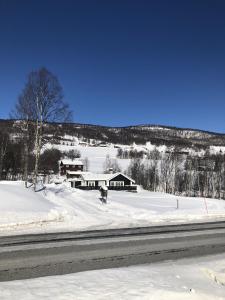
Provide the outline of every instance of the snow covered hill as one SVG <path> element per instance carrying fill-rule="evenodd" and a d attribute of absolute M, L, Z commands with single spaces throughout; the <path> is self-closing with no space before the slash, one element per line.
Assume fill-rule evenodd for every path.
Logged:
<path fill-rule="evenodd" d="M 74 123 L 66 124 L 54 123 L 50 123 L 45 125 L 45 131 L 50 135 L 56 133 L 61 137 L 65 136 L 66 141 L 66 135 L 73 136 L 85 142 L 89 142 L 92 140 L 97 142 L 103 142 L 117 144 L 131 145 L 133 142 L 144 145 L 146 142 L 150 142 L 155 145 L 159 145 L 189 147 L 204 148 L 211 145 L 218 146 L 225 146 L 225 134 L 221 134 L 217 133 L 200 130 L 190 129 L 148 124 L 149 125 L 142 125 L 122 127 L 112 127 Z M 9 133 L 14 137 L 19 138 L 18 125 L 20 121 L 12 120 L 0 120 L 0 128 L 6 128 Z"/>

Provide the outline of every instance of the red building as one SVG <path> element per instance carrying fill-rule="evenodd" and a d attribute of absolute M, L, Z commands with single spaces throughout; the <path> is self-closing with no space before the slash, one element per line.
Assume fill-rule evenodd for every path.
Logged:
<path fill-rule="evenodd" d="M 59 165 L 60 171 L 60 175 L 63 176 L 67 174 L 67 171 L 81 171 L 82 173 L 83 169 L 83 162 L 79 160 L 61 160 Z"/>

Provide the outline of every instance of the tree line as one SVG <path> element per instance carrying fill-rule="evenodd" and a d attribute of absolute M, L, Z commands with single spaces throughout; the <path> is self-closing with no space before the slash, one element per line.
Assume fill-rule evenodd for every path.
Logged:
<path fill-rule="evenodd" d="M 156 150 L 150 152 L 150 158 L 143 160 L 138 158 L 132 159 L 127 171 L 127 174 L 133 178 L 136 182 L 138 184 L 142 185 L 144 189 L 155 191 L 164 192 L 179 195 L 225 199 L 225 155 L 221 153 L 217 154 L 211 154 L 207 152 L 202 156 L 181 155 L 177 152 L 173 151 L 166 153 L 161 153 Z"/>
<path fill-rule="evenodd" d="M 28 153 L 27 157 L 25 157 L 24 152 L 24 145 L 23 140 L 19 141 L 12 141 L 8 135 L 4 133 L 4 139 L 2 138 L 3 136 L 2 132 L 0 132 L 0 148 L 1 152 L 0 159 L 0 180 L 28 180 L 32 182 L 33 178 L 33 171 L 35 167 L 35 155 L 32 151 Z M 59 168 L 58 161 L 64 157 L 63 153 L 57 149 L 45 149 L 40 155 L 39 159 L 38 172 L 45 176 L 58 173 Z M 4 152 L 1 150 L 4 149 Z"/>

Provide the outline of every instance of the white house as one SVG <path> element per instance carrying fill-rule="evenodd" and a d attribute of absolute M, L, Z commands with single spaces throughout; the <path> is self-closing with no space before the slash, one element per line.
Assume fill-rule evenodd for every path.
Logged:
<path fill-rule="evenodd" d="M 107 186 L 109 190 L 110 189 L 115 190 L 130 190 L 135 191 L 137 190 L 137 186 L 135 185 L 135 181 L 126 175 L 122 173 L 108 174 L 95 174 L 87 172 L 82 174 L 80 178 L 75 178 L 70 180 L 71 182 L 71 187 L 83 189 L 85 190 L 98 189 L 102 186 Z"/>

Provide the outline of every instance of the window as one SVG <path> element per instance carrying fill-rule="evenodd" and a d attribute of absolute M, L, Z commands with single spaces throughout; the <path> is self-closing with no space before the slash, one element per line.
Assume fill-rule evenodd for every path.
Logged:
<path fill-rule="evenodd" d="M 122 181 L 110 181 L 110 186 L 118 186 L 116 187 L 120 186 L 124 186 L 124 182 Z"/>
<path fill-rule="evenodd" d="M 95 186 L 95 181 L 88 181 L 88 186 Z"/>

